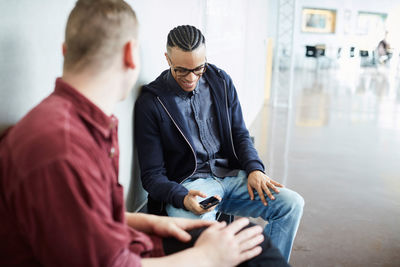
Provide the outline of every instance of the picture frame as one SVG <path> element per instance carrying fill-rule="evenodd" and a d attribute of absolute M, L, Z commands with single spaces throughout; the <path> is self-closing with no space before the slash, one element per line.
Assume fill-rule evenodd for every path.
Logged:
<path fill-rule="evenodd" d="M 311 33 L 335 33 L 336 23 L 336 10 L 329 9 L 311 8 L 302 8 L 302 32 Z"/>
<path fill-rule="evenodd" d="M 356 25 L 357 32 L 355 32 L 359 35 L 366 35 L 371 34 L 371 33 L 376 35 L 380 33 L 384 33 L 385 31 L 385 23 L 387 18 L 387 14 L 385 13 L 371 12 L 358 11 L 357 22 L 357 27 Z"/>

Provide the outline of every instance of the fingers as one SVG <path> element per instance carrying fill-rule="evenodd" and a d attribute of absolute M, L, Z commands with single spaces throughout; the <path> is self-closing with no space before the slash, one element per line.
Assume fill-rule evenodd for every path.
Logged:
<path fill-rule="evenodd" d="M 191 235 L 181 228 L 176 225 L 177 224 L 172 224 L 170 228 L 169 234 L 179 240 L 183 242 L 187 242 L 190 241 L 191 237 Z"/>
<path fill-rule="evenodd" d="M 254 200 L 254 194 L 253 189 L 248 182 L 247 186 L 248 192 L 251 200 Z"/>
<path fill-rule="evenodd" d="M 193 197 L 198 196 L 205 198 L 207 197 L 207 195 L 198 190 L 190 190 L 188 193 L 189 195 Z"/>
<path fill-rule="evenodd" d="M 226 227 L 226 222 L 224 221 L 222 222 L 214 222 L 211 226 L 206 229 L 206 231 L 215 231 L 220 230 Z"/>
<path fill-rule="evenodd" d="M 283 185 L 269 178 L 268 176 L 264 175 L 263 177 L 259 176 L 255 178 L 254 177 L 256 176 L 252 176 L 251 182 L 249 178 L 249 181 L 247 185 L 248 192 L 251 200 L 254 200 L 254 189 L 258 194 L 262 202 L 266 207 L 268 204 L 265 195 L 267 195 L 269 199 L 273 200 L 276 198 L 275 197 L 271 192 L 279 193 L 280 192 L 278 188 L 276 187 L 284 187 Z"/>
<path fill-rule="evenodd" d="M 227 231 L 229 233 L 234 235 L 250 223 L 249 219 L 247 218 L 241 218 L 237 220 L 236 220 L 226 227 L 225 231 Z"/>
<path fill-rule="evenodd" d="M 197 201 L 194 201 L 191 206 L 193 208 L 189 209 L 194 213 L 198 215 L 201 215 L 211 211 L 215 209 L 217 207 L 215 206 L 211 207 L 207 209 L 203 209 L 199 204 Z"/>
<path fill-rule="evenodd" d="M 274 192 L 279 193 L 280 192 L 278 188 L 277 188 L 270 182 L 269 188 L 271 188 Z"/>
<path fill-rule="evenodd" d="M 241 261 L 245 261 L 250 259 L 258 255 L 262 252 L 262 248 L 259 246 L 264 240 L 264 236 L 262 233 L 263 230 L 261 226 L 257 225 L 243 230 L 236 235 L 237 240 L 240 242 L 240 251 L 242 252 L 240 255 L 240 259 Z"/>
<path fill-rule="evenodd" d="M 255 257 L 261 253 L 262 252 L 262 248 L 259 246 L 258 246 L 246 251 L 240 254 L 239 258 L 240 262 L 243 262 L 251 259 Z"/>
<path fill-rule="evenodd" d="M 254 188 L 257 192 L 262 202 L 265 206 L 267 206 L 267 202 L 264 195 L 263 189 L 263 185 L 262 183 L 258 183 Z M 253 187 L 249 182 L 247 185 L 249 195 L 251 200 L 254 200 L 254 196 Z"/>
<path fill-rule="evenodd" d="M 265 193 L 271 200 L 274 200 L 275 198 L 270 191 L 267 185 L 266 184 L 262 184 L 262 188 Z"/>
<path fill-rule="evenodd" d="M 191 224 L 190 225 L 191 229 L 196 228 L 202 227 L 209 226 L 215 223 L 215 221 L 209 221 L 197 219 L 196 220 L 192 220 Z"/>
<path fill-rule="evenodd" d="M 191 219 L 181 218 L 174 218 L 166 217 L 169 219 L 173 219 L 164 225 L 166 225 L 165 229 L 168 232 L 164 235 L 166 236 L 172 236 L 183 242 L 187 242 L 191 240 L 191 236 L 190 234 L 186 232 L 186 230 L 190 230 L 196 228 L 211 226 L 219 223 L 215 221 L 208 221 Z M 224 225 L 223 225 L 219 227 L 224 227 Z"/>
<path fill-rule="evenodd" d="M 222 198 L 218 195 L 214 195 L 215 199 L 216 198 L 220 201 L 222 201 Z"/>
<path fill-rule="evenodd" d="M 203 214 L 214 210 L 218 204 L 208 208 L 209 209 L 203 209 L 205 208 L 201 207 L 198 201 L 196 196 L 201 196 L 206 197 L 206 195 L 199 191 L 195 190 L 191 190 L 190 192 L 189 190 L 190 198 L 189 202 L 191 202 L 189 210 L 198 215 L 202 215 Z M 214 195 L 214 197 L 220 201 L 223 199 L 218 195 Z"/>
<path fill-rule="evenodd" d="M 277 193 L 279 193 L 279 189 L 276 188 L 276 186 L 281 187 L 283 187 L 280 183 L 276 182 L 271 179 L 268 179 L 270 180 L 266 182 L 267 186 L 273 190 Z"/>
<path fill-rule="evenodd" d="M 262 186 L 260 186 L 256 188 L 256 190 L 261 200 L 264 205 L 265 206 L 269 205 L 268 204 L 265 198 L 264 193 L 261 187 Z"/>
<path fill-rule="evenodd" d="M 270 180 L 271 184 L 275 185 L 275 186 L 283 188 L 284 186 L 284 185 L 273 180 Z M 278 191 L 279 193 L 279 190 Z"/>
<path fill-rule="evenodd" d="M 259 234 L 251 238 L 240 244 L 240 250 L 242 251 L 246 251 L 252 249 L 257 246 L 261 244 L 263 242 L 264 238 L 265 237 L 261 234 Z"/>
<path fill-rule="evenodd" d="M 207 212 L 207 210 L 205 210 L 199 206 L 199 205 L 195 203 L 194 205 L 193 203 L 193 206 L 191 210 L 194 214 L 199 215 L 201 215 Z"/>
<path fill-rule="evenodd" d="M 201 215 L 202 214 L 212 211 L 216 208 L 216 206 L 212 206 L 214 207 L 211 207 L 207 209 L 200 208 L 202 209 Z"/>
<path fill-rule="evenodd" d="M 215 206 L 211 207 L 207 209 L 204 209 L 200 207 L 200 205 L 198 205 L 198 207 L 196 209 L 196 214 L 201 215 L 211 211 L 215 209 L 217 207 Z"/>
<path fill-rule="evenodd" d="M 240 243 L 246 242 L 246 241 L 255 237 L 259 235 L 263 236 L 262 235 L 263 228 L 261 226 L 257 225 L 244 229 L 237 234 L 236 237 Z M 258 243 L 254 245 L 254 246 L 259 244 Z M 248 247 L 247 249 L 249 249 Z"/>
<path fill-rule="evenodd" d="M 189 190 L 188 194 L 185 196 L 184 201 L 184 205 L 188 210 L 193 212 L 195 214 L 200 215 L 208 211 L 201 208 L 197 201 L 197 196 L 199 196 L 205 198 L 207 197 L 207 195 L 198 190 Z"/>
<path fill-rule="evenodd" d="M 262 228 L 259 226 L 253 226 L 255 227 L 248 228 L 243 230 L 236 235 L 236 237 L 240 244 L 240 249 L 241 251 L 245 251 L 253 248 L 258 245 L 264 240 L 264 236 L 262 233 Z"/>
<path fill-rule="evenodd" d="M 197 228 L 209 226 L 215 223 L 215 221 L 210 221 L 195 219 L 178 218 L 174 218 L 176 219 L 176 223 L 184 229 L 189 230 Z"/>

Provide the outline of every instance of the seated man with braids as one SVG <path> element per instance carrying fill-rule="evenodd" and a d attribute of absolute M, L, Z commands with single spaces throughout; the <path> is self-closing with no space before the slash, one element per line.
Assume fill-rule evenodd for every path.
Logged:
<path fill-rule="evenodd" d="M 298 226 L 302 215 L 304 200 L 300 195 L 268 177 L 265 173 L 264 166 L 253 145 L 243 119 L 241 107 L 236 90 L 230 77 L 227 73 L 206 60 L 206 52 L 205 39 L 201 31 L 193 26 L 186 25 L 176 27 L 169 32 L 167 40 L 167 50 L 165 56 L 170 68 L 166 70 L 155 80 L 144 87 L 135 105 L 135 137 L 138 150 L 143 185 L 149 194 L 148 208 L 155 213 L 165 211 L 169 216 L 215 220 L 217 211 L 228 214 L 246 217 L 260 217 L 269 222 L 263 231 L 288 261 Z M 211 196 L 219 197 L 221 201 L 217 207 L 204 209 L 199 205 L 199 201 Z"/>

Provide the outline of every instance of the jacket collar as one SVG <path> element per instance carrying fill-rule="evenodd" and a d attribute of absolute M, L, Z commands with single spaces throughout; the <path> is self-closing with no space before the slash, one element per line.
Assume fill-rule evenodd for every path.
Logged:
<path fill-rule="evenodd" d="M 165 70 L 156 80 L 144 87 L 144 91 L 148 92 L 158 97 L 179 128 L 188 139 L 192 144 L 192 142 L 186 121 L 178 108 L 174 99 L 172 96 L 174 89 L 170 88 L 168 81 L 168 72 L 171 70 Z M 228 86 L 219 69 L 215 65 L 209 64 L 207 71 L 202 75 L 210 86 L 211 94 L 215 102 L 216 109 L 216 115 L 219 121 L 219 129 L 221 133 L 228 129 L 226 123 L 221 123 L 226 120 L 226 116 L 227 114 L 225 110 L 226 106 L 225 101 L 225 87 Z"/>

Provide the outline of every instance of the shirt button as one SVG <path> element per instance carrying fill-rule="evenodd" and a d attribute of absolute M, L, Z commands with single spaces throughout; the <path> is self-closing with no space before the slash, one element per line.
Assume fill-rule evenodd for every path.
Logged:
<path fill-rule="evenodd" d="M 113 117 L 111 117 L 111 121 L 109 125 L 109 128 L 112 129 L 116 126 L 116 119 Z"/>
<path fill-rule="evenodd" d="M 115 149 L 113 146 L 110 150 L 110 153 L 109 155 L 112 159 L 115 155 Z"/>

